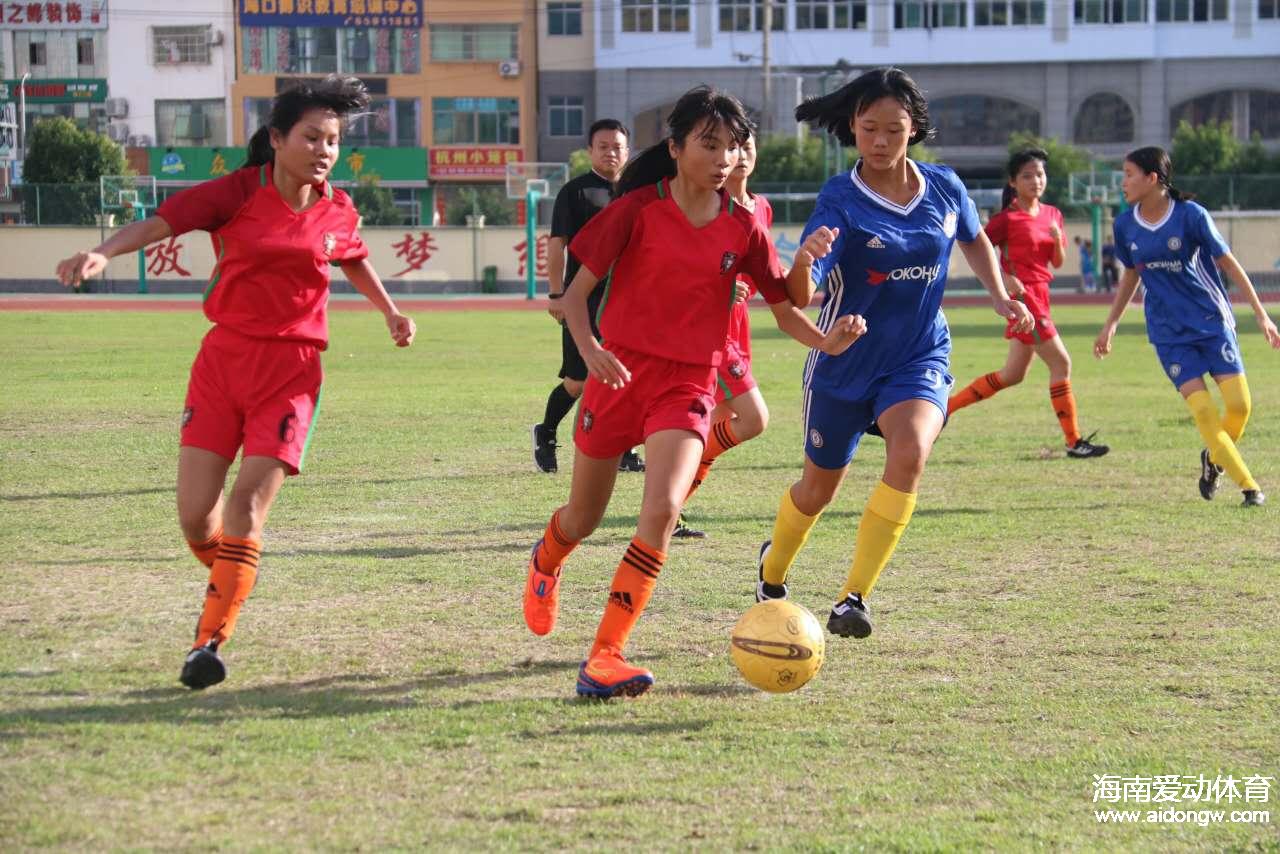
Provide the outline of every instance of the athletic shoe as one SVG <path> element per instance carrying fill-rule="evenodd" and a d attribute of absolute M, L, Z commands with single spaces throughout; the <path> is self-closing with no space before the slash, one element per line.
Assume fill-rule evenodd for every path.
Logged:
<path fill-rule="evenodd" d="M 702 539 L 707 537 L 706 532 L 689 527 L 685 516 L 682 511 L 678 517 L 677 522 L 672 534 L 672 538 L 681 538 Z"/>
<path fill-rule="evenodd" d="M 202 646 L 193 648 L 186 657 L 180 676 L 181 683 L 194 690 L 201 690 L 221 682 L 226 678 L 227 668 L 217 653 L 218 644 L 212 640 Z"/>
<path fill-rule="evenodd" d="M 756 599 L 757 603 L 772 600 L 784 600 L 788 598 L 788 588 L 786 584 L 776 585 L 766 583 L 763 578 L 763 561 L 771 545 L 771 540 L 766 540 L 761 545 L 758 557 L 758 581 L 756 589 Z"/>
<path fill-rule="evenodd" d="M 1066 451 L 1068 457 L 1077 458 L 1092 458 L 1105 456 L 1110 450 L 1109 446 L 1093 443 L 1092 439 L 1097 435 L 1097 430 L 1088 436 L 1080 439 Z"/>
<path fill-rule="evenodd" d="M 557 443 L 554 433 L 550 433 L 540 424 L 535 424 L 532 428 L 533 456 L 536 468 L 542 473 L 554 473 L 558 471 L 556 456 Z"/>
<path fill-rule="evenodd" d="M 536 557 L 538 549 L 542 543 L 541 538 L 533 549 L 528 565 L 526 582 L 523 598 L 523 612 L 527 627 L 536 635 L 545 636 L 554 629 L 558 613 L 558 589 L 560 576 L 547 574 L 538 569 Z"/>
<path fill-rule="evenodd" d="M 833 634 L 845 637 L 865 638 L 871 634 L 872 628 L 869 611 L 860 594 L 855 592 L 847 595 L 845 599 L 832 608 L 828 620 L 827 629 Z"/>
<path fill-rule="evenodd" d="M 1206 500 L 1211 500 L 1215 497 L 1219 484 L 1220 478 L 1224 470 L 1211 461 L 1210 454 L 1207 449 L 1202 449 L 1201 456 L 1201 473 L 1199 481 L 1199 490 L 1202 497 Z"/>
<path fill-rule="evenodd" d="M 581 664 L 577 680 L 576 691 L 579 696 L 607 699 L 623 695 L 633 697 L 642 694 L 654 684 L 653 674 L 646 669 L 631 666 L 617 650 L 607 647 L 595 653 Z"/>
<path fill-rule="evenodd" d="M 645 472 L 645 463 L 634 450 L 627 450 L 621 457 L 619 463 L 619 471 L 641 473 Z"/>
<path fill-rule="evenodd" d="M 1266 496 L 1259 490 L 1244 490 L 1242 506 L 1247 507 L 1262 506 L 1266 500 Z"/>

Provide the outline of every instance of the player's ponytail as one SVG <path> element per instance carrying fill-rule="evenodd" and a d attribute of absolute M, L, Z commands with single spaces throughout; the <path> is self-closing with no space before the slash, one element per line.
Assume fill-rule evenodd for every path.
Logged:
<path fill-rule="evenodd" d="M 321 109 L 332 111 L 342 120 L 367 109 L 369 102 L 369 94 L 364 84 L 358 78 L 330 75 L 319 81 L 303 81 L 277 96 L 273 102 L 268 122 L 253 134 L 248 144 L 245 167 L 256 167 L 274 162 L 270 131 L 274 129 L 282 136 L 287 135 L 308 110 Z"/>
<path fill-rule="evenodd" d="M 1176 201 L 1189 201 L 1194 199 L 1194 195 L 1180 191 L 1171 185 L 1173 169 L 1170 157 L 1163 148 L 1156 146 L 1148 146 L 1131 151 L 1127 154 L 1125 159 L 1148 175 L 1155 174 L 1160 185 L 1164 187 L 1170 198 Z"/>
<path fill-rule="evenodd" d="M 615 189 L 616 197 L 642 187 L 651 186 L 663 178 L 675 177 L 677 173 L 676 163 L 670 153 L 669 142 L 674 141 L 676 148 L 683 148 L 692 132 L 700 129 L 700 135 L 713 134 L 723 127 L 739 145 L 744 143 L 754 129 L 741 103 L 733 96 L 706 85 L 701 85 L 687 92 L 677 101 L 667 120 L 668 136 L 646 149 L 625 167 Z"/>
<path fill-rule="evenodd" d="M 922 91 L 906 73 L 897 68 L 883 67 L 866 72 L 833 93 L 807 100 L 795 109 L 796 120 L 823 129 L 837 137 L 843 145 L 852 147 L 856 142 L 851 122 L 877 101 L 886 97 L 894 98 L 908 113 L 914 127 L 908 143 L 914 145 L 933 137 L 934 129 L 928 113 L 928 105 Z"/>
<path fill-rule="evenodd" d="M 1012 185 L 1006 183 L 1003 189 L 1000 209 L 1003 210 L 1010 207 L 1017 195 L 1016 191 Z"/>

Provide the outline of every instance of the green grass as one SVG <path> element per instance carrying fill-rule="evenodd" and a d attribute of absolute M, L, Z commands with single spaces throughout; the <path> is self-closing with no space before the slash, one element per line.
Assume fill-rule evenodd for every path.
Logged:
<path fill-rule="evenodd" d="M 770 697 L 744 687 L 726 654 L 729 628 L 751 600 L 756 546 L 769 532 L 779 495 L 800 472 L 799 376 L 803 352 L 756 317 L 756 373 L 774 415 L 767 434 L 722 458 L 690 510 L 710 540 L 677 544 L 629 651 L 657 675 L 655 690 L 635 701 L 584 703 L 573 699 L 574 671 L 594 632 L 612 571 L 634 527 L 642 479 L 623 475 L 607 520 L 567 565 L 560 628 L 544 640 L 523 629 L 519 600 L 527 551 L 568 489 L 567 447 L 558 477 L 534 475 L 527 426 L 539 418 L 559 360 L 558 330 L 540 313 L 422 314 L 418 344 L 397 352 L 374 314 L 335 314 L 322 417 L 304 476 L 288 482 L 269 522 L 262 577 L 227 651 L 229 681 L 197 695 L 175 681 L 201 600 L 206 572 L 185 552 L 172 509 L 177 427 L 188 368 L 205 324 L 197 314 L 0 314 L 0 566 L 0 847 L 310 849 L 610 847 L 843 850 L 1280 850 L 1280 794 L 1272 787 L 1268 824 L 1110 826 L 1094 820 L 1093 774 L 1280 775 L 1280 530 L 1273 507 L 1244 511 L 1231 484 L 1209 505 L 1195 491 L 1200 440 L 1131 313 L 1106 363 L 1088 357 L 1102 308 L 1055 310 L 1071 353 L 1082 424 L 1114 448 L 1103 461 L 1065 460 L 1040 363 L 1026 384 L 958 415 L 933 452 L 913 522 L 875 592 L 876 635 L 862 643 L 830 638 L 824 671 L 798 694 Z M 846 572 L 860 510 L 882 467 L 883 444 L 870 439 L 792 572 L 793 597 L 823 618 Z M 1268 352 L 1247 315 L 1240 324 L 1256 411 L 1241 449 L 1263 487 L 1280 485 L 1280 355 Z M 999 319 L 978 309 L 949 312 L 956 333 L 953 372 L 961 385 L 1004 361 Z"/>

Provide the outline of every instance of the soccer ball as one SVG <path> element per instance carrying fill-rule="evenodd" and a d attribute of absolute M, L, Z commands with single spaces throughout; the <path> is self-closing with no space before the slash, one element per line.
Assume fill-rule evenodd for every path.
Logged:
<path fill-rule="evenodd" d="M 825 636 L 817 619 L 805 608 L 785 600 L 768 600 L 752 606 L 739 620 L 733 630 L 731 640 L 731 656 L 740 673 L 749 683 L 762 690 L 773 693 L 785 693 L 799 689 L 813 678 L 822 666 L 825 648 Z"/>

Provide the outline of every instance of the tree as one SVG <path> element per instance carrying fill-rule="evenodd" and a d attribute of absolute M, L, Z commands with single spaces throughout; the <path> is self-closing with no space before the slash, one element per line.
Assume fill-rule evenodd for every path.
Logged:
<path fill-rule="evenodd" d="M 368 226 L 398 226 L 404 224 L 404 214 L 395 203 L 393 192 L 388 188 L 379 186 L 377 175 L 361 176 L 358 186 L 353 189 L 351 195 L 362 220 L 362 224 Z"/>
<path fill-rule="evenodd" d="M 569 160 L 569 180 L 585 174 L 592 168 L 588 151 L 585 149 L 578 149 L 570 153 Z"/>
<path fill-rule="evenodd" d="M 1229 122 L 1208 122 L 1195 126 L 1184 120 L 1179 125 L 1174 134 L 1171 155 L 1177 175 L 1204 175 L 1236 172 L 1241 159 L 1242 147 Z"/>
<path fill-rule="evenodd" d="M 1043 198 L 1046 203 L 1065 209 L 1072 207 L 1070 199 L 1070 175 L 1074 172 L 1088 172 L 1093 165 L 1092 155 L 1085 149 L 1065 143 L 1056 138 L 1044 138 L 1025 132 L 1016 132 L 1010 136 L 1008 147 L 1010 156 L 1026 148 L 1039 148 L 1045 151 L 1048 157 L 1045 167 L 1047 178 L 1047 186 Z"/>
<path fill-rule="evenodd" d="M 828 178 L 823 165 L 824 143 L 820 137 L 807 134 L 801 137 L 779 134 L 758 140 L 756 169 L 751 178 L 751 182 L 768 183 L 797 183 L 820 184 Z"/>
<path fill-rule="evenodd" d="M 466 223 L 466 217 L 475 214 L 484 215 L 486 226 L 509 225 L 516 221 L 515 202 L 506 197 L 504 192 L 491 188 L 467 187 L 460 187 L 446 204 L 446 222 L 452 225 L 462 225 Z"/>
<path fill-rule="evenodd" d="M 72 120 L 62 117 L 41 119 L 28 131 L 23 175 L 25 184 L 45 185 L 24 193 L 24 210 L 27 221 L 51 224 L 93 224 L 100 210 L 99 178 L 104 175 L 127 175 L 127 165 L 123 149 L 103 135 L 79 128 Z"/>

